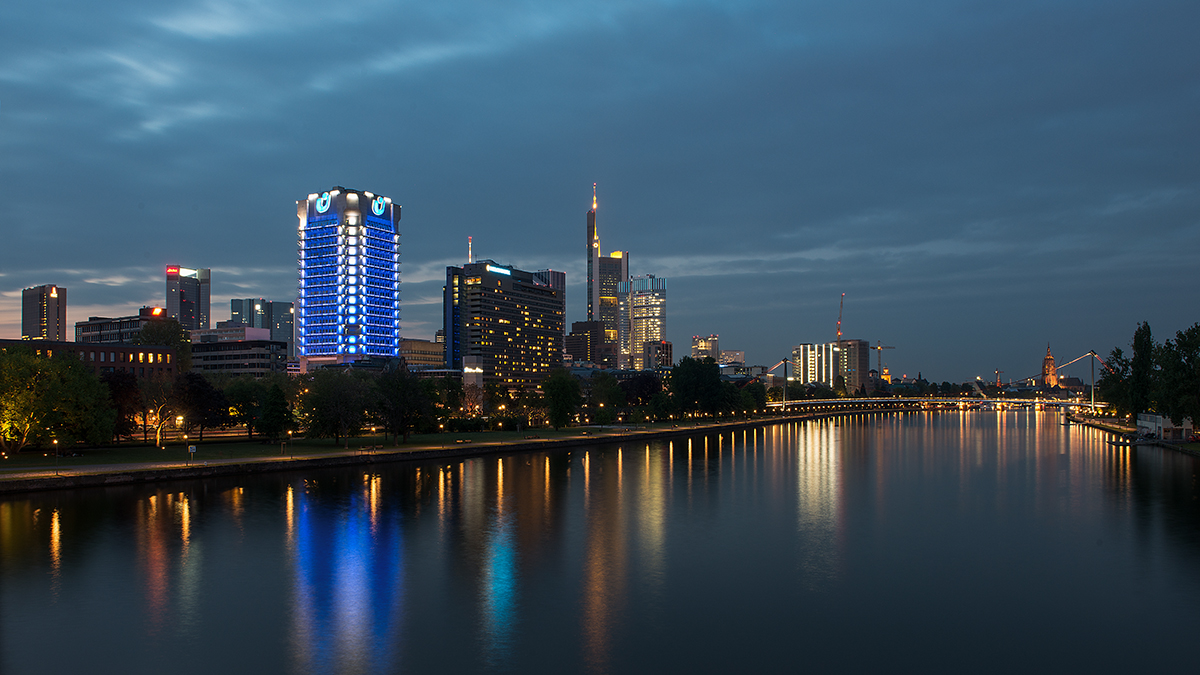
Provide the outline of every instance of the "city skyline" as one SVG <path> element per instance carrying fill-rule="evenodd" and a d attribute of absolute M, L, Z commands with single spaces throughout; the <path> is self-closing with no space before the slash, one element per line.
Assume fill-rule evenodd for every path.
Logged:
<path fill-rule="evenodd" d="M 583 320 L 586 275 L 577 252 L 579 224 L 592 182 L 603 192 L 603 240 L 637 255 L 631 274 L 653 273 L 672 279 L 670 339 L 679 351 L 691 335 L 716 333 L 753 363 L 772 364 L 800 344 L 833 341 L 840 293 L 846 293 L 843 335 L 897 347 L 883 356 L 892 373 L 959 381 L 1001 370 L 1015 378 L 1036 374 L 1048 340 L 1065 362 L 1086 351 L 1126 347 L 1137 321 L 1148 320 L 1160 339 L 1192 324 L 1200 311 L 1190 284 L 1200 232 L 1200 175 L 1192 68 L 1200 49 L 1187 34 L 1200 8 L 1172 3 L 1012 3 L 987 10 L 938 3 L 903 9 L 883 3 L 830 8 L 767 2 L 689 6 L 454 5 L 462 21 L 446 22 L 439 8 L 379 8 L 358 12 L 266 2 L 249 7 L 220 2 L 144 8 L 120 2 L 104 10 L 67 4 L 66 21 L 22 7 L 14 13 L 12 39 L 0 48 L 0 166 L 11 190 L 0 223 L 8 242 L 0 257 L 0 336 L 19 337 L 21 289 L 49 283 L 71 288 L 68 326 L 89 316 L 125 316 L 161 302 L 163 266 L 188 261 L 214 270 L 213 306 L 252 296 L 288 301 L 295 297 L 294 225 L 286 206 L 315 185 L 368 185 L 406 204 L 402 335 L 430 339 L 440 324 L 445 266 L 463 264 L 462 240 L 473 235 L 477 257 L 568 273 L 567 324 Z M 369 84 L 373 105 L 347 108 L 344 96 Z M 52 203 L 102 204 L 82 218 Z M 342 152 L 352 138 L 366 150 Z"/>

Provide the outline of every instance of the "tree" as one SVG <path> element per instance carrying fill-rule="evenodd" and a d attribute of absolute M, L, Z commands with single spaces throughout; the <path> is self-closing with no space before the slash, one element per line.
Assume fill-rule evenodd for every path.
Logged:
<path fill-rule="evenodd" d="M 260 409 L 268 388 L 256 378 L 248 374 L 229 380 L 223 390 L 225 397 L 228 402 L 231 416 L 236 424 L 245 426 L 248 437 L 253 437 L 256 423 L 260 415 Z"/>
<path fill-rule="evenodd" d="M 66 354 L 49 358 L 37 355 L 27 348 L 13 348 L 0 352 L 0 446 L 7 452 L 18 452 L 25 447 L 59 441 L 60 448 L 82 441 L 96 445 L 111 439 L 117 415 L 111 405 L 107 387 L 78 359 Z"/>
<path fill-rule="evenodd" d="M 590 392 L 591 403 L 594 408 L 595 421 L 602 425 L 611 424 L 616 417 L 618 408 L 624 405 L 625 399 L 624 393 L 616 379 L 609 373 L 602 371 L 597 371 L 592 374 Z"/>
<path fill-rule="evenodd" d="M 701 411 L 706 412 L 715 412 L 719 409 L 722 399 L 722 392 L 719 368 L 711 356 L 698 360 L 684 356 L 672 370 L 670 384 L 671 391 L 679 408 L 685 412 Z"/>
<path fill-rule="evenodd" d="M 749 409 L 743 405 L 743 399 L 740 391 L 735 383 L 728 381 L 721 381 L 721 400 L 718 409 L 723 412 L 732 412 Z"/>
<path fill-rule="evenodd" d="M 199 440 L 203 441 L 203 432 L 206 427 L 219 426 L 225 423 L 228 418 L 229 404 L 223 393 L 211 384 L 204 376 L 197 372 L 187 372 L 178 376 L 175 383 L 176 412 L 184 417 L 185 428 L 199 427 Z"/>
<path fill-rule="evenodd" d="M 108 389 L 88 367 L 72 356 L 64 354 L 47 360 L 53 363 L 57 361 L 56 374 L 48 394 L 55 408 L 47 426 L 59 441 L 59 448 L 82 441 L 92 446 L 111 441 L 116 420 L 116 412 L 111 403 Z"/>
<path fill-rule="evenodd" d="M 427 396 L 432 403 L 437 417 L 444 419 L 456 415 L 462 406 L 463 390 L 461 379 L 453 378 L 442 378 L 438 379 L 422 380 L 422 384 Z"/>
<path fill-rule="evenodd" d="M 1152 408 L 1155 381 L 1155 348 L 1149 324 L 1144 322 L 1139 324 L 1134 334 L 1132 345 L 1133 353 L 1130 363 L 1130 370 L 1128 382 L 1130 413 L 1135 416 Z"/>
<path fill-rule="evenodd" d="M 581 400 L 579 382 L 565 368 L 557 368 L 552 371 L 542 383 L 542 388 L 545 393 L 550 423 L 556 430 L 568 424 Z"/>
<path fill-rule="evenodd" d="M 847 396 L 847 391 L 845 378 L 840 374 L 835 377 L 833 386 L 833 390 L 836 396 L 840 398 Z"/>
<path fill-rule="evenodd" d="M 662 390 L 662 381 L 654 371 L 643 371 L 628 379 L 620 382 L 620 386 L 624 392 L 627 403 L 634 406 L 647 406 L 652 396 Z"/>
<path fill-rule="evenodd" d="M 527 389 L 522 391 L 515 404 L 518 411 L 528 427 L 541 426 L 546 421 L 546 402 L 544 396 L 538 391 L 534 389 Z"/>
<path fill-rule="evenodd" d="M 1096 383 L 1096 389 L 1097 397 L 1109 404 L 1120 417 L 1127 417 L 1131 412 L 1131 403 L 1129 387 L 1130 367 L 1129 360 L 1120 348 L 1114 348 L 1105 361 L 1108 367 L 1102 373 L 1100 378 Z"/>
<path fill-rule="evenodd" d="M 760 410 L 765 409 L 767 401 L 767 390 L 765 384 L 757 380 L 746 385 L 742 391 L 749 396 L 752 402 L 751 409 Z"/>
<path fill-rule="evenodd" d="M 670 419 L 675 413 L 674 403 L 672 398 L 666 392 L 660 391 L 651 396 L 648 406 L 649 414 L 657 421 L 664 421 Z"/>
<path fill-rule="evenodd" d="M 395 368 L 381 374 L 374 382 L 374 398 L 376 415 L 387 431 L 392 434 L 394 446 L 399 435 L 403 435 L 406 444 L 412 430 L 432 413 L 432 405 L 419 379 L 405 368 Z"/>
<path fill-rule="evenodd" d="M 1157 358 L 1159 365 L 1159 382 L 1156 397 L 1159 411 L 1170 418 L 1174 424 L 1181 425 L 1184 418 L 1191 418 L 1194 424 L 1200 422 L 1200 324 L 1196 324 L 1186 330 L 1177 332 L 1175 340 L 1167 340 L 1159 350 Z"/>
<path fill-rule="evenodd" d="M 469 417 L 474 417 L 482 413 L 483 408 L 486 398 L 486 390 L 482 387 L 473 383 L 468 383 L 462 386 L 461 406 L 463 415 Z"/>
<path fill-rule="evenodd" d="M 137 417 L 141 409 L 141 393 L 136 376 L 124 370 L 113 370 L 105 372 L 100 375 L 100 381 L 107 386 L 110 400 L 114 408 L 115 413 L 114 438 L 132 437 L 137 425 Z"/>
<path fill-rule="evenodd" d="M 308 433 L 315 437 L 333 437 L 336 446 L 345 438 L 347 450 L 349 436 L 360 429 L 365 418 L 370 386 L 365 373 L 356 370 L 320 369 L 309 375 L 306 389 L 302 399 L 303 415 L 307 424 Z"/>
<path fill-rule="evenodd" d="M 744 388 L 738 391 L 739 400 L 738 403 L 738 409 L 749 416 L 749 412 L 756 410 L 757 406 L 755 398 L 747 388 Z"/>
<path fill-rule="evenodd" d="M 156 437 L 155 445 L 161 448 L 164 427 L 175 417 L 174 381 L 162 374 L 156 374 L 139 380 L 139 386 L 141 393 L 141 415 L 145 438 L 145 429 L 152 425 L 155 429 Z"/>
<path fill-rule="evenodd" d="M 149 320 L 133 340 L 134 344 L 173 347 L 176 352 L 176 373 L 183 373 L 190 370 L 192 361 L 191 354 L 191 343 L 187 332 L 175 318 Z"/>
<path fill-rule="evenodd" d="M 257 431 L 269 441 L 273 442 L 281 438 L 290 426 L 291 416 L 285 392 L 279 384 L 272 384 L 265 392 L 261 402 L 260 411 L 257 423 Z"/>

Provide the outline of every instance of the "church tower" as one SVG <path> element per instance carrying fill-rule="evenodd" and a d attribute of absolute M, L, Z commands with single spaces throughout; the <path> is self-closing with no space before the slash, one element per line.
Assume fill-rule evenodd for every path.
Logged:
<path fill-rule="evenodd" d="M 1046 356 L 1044 357 L 1042 371 L 1042 383 L 1047 388 L 1052 388 L 1058 385 L 1058 376 L 1054 358 L 1051 352 L 1050 346 L 1048 343 Z"/>

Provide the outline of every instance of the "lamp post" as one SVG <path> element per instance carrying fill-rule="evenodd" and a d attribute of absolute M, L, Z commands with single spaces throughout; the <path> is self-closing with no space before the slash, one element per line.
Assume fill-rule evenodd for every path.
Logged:
<path fill-rule="evenodd" d="M 55 459 L 55 475 L 57 476 L 59 475 L 58 456 L 58 440 L 53 438 L 53 444 Z"/>

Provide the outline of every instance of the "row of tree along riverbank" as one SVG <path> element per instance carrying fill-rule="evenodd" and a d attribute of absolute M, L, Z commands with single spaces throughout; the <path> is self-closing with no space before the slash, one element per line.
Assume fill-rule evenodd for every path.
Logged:
<path fill-rule="evenodd" d="M 397 448 L 362 451 L 358 450 L 329 453 L 321 456 L 286 459 L 274 456 L 249 459 L 189 464 L 182 460 L 175 466 L 132 464 L 120 464 L 77 472 L 69 470 L 50 476 L 46 470 L 0 477 L 0 493 L 109 486 L 160 481 L 201 479 L 209 477 L 253 474 L 401 461 L 423 461 L 536 451 L 560 451 L 580 447 L 614 443 L 645 442 L 729 432 L 804 420 L 857 414 L 889 412 L 916 412 L 924 409 L 920 400 L 910 399 L 884 399 L 857 404 L 848 401 L 842 406 L 790 415 L 766 416 L 752 419 L 677 425 L 654 429 L 617 428 L 603 429 L 580 429 L 580 434 L 558 439 L 524 439 L 506 442 L 494 442 L 482 438 L 470 443 L 443 446 L 429 445 L 403 449 Z"/>

